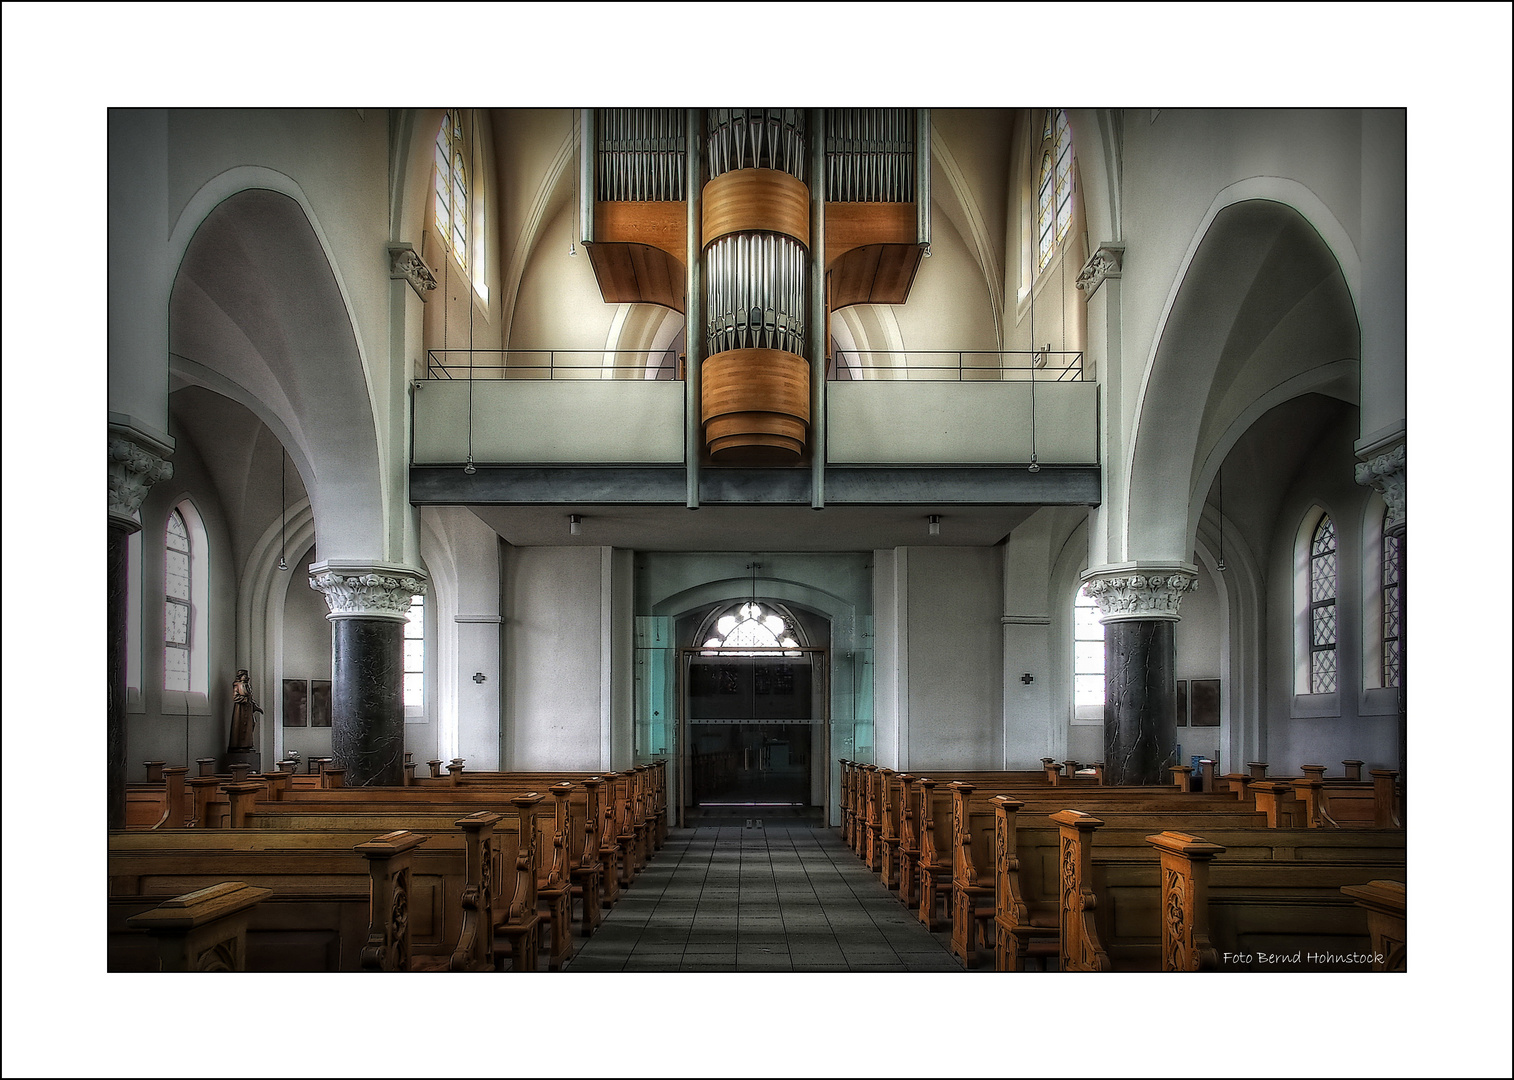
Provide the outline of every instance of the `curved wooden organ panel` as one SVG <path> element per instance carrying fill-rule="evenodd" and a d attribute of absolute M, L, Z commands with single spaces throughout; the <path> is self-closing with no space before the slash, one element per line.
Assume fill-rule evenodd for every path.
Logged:
<path fill-rule="evenodd" d="M 706 324 L 706 355 L 701 374 L 701 418 L 711 463 L 750 465 L 797 464 L 805 450 L 810 419 L 810 365 L 805 358 L 810 234 L 805 112 L 797 109 L 716 109 L 706 114 L 708 180 L 702 192 L 702 234 Z"/>
<path fill-rule="evenodd" d="M 812 287 L 826 290 L 824 313 L 855 303 L 904 303 L 929 240 L 929 117 L 923 109 L 824 109 L 822 130 L 810 130 L 812 113 L 801 109 L 709 109 L 690 112 L 672 109 L 585 110 L 583 238 L 606 302 L 659 304 L 687 312 L 689 228 L 696 227 L 702 323 L 704 359 L 700 365 L 700 422 L 711 464 L 745 466 L 797 465 L 806 456 L 811 422 L 812 360 L 807 358 Z M 813 184 L 823 185 L 824 231 L 811 221 Z M 813 176 L 810 148 L 816 138 L 824 142 L 824 176 Z M 688 220 L 693 174 L 703 176 L 696 222 Z M 811 281 L 823 265 L 824 281 Z"/>

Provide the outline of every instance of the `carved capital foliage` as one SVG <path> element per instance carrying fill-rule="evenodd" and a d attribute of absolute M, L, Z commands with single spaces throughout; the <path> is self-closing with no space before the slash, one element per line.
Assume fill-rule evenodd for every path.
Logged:
<path fill-rule="evenodd" d="M 1090 298 L 1107 278 L 1118 278 L 1122 276 L 1123 257 L 1125 244 L 1107 242 L 1100 245 L 1093 253 L 1076 278 L 1075 287 L 1086 294 L 1085 298 Z"/>
<path fill-rule="evenodd" d="M 1098 605 L 1102 623 L 1138 620 L 1178 621 L 1181 598 L 1197 587 L 1197 570 L 1188 564 L 1134 564 L 1086 572 L 1083 577 L 1085 591 Z"/>
<path fill-rule="evenodd" d="M 422 300 L 427 299 L 427 294 L 438 287 L 434 274 L 411 245 L 407 243 L 389 245 L 390 267 L 390 279 L 405 279 Z"/>
<path fill-rule="evenodd" d="M 327 562 L 311 564 L 310 587 L 324 593 L 330 612 L 328 619 L 351 618 L 372 618 L 404 621 L 411 605 L 413 596 L 425 594 L 427 586 L 425 575 L 417 569 L 398 565 L 341 563 Z"/>
<path fill-rule="evenodd" d="M 141 528 L 140 507 L 150 488 L 156 482 L 170 478 L 173 474 L 172 464 L 127 438 L 112 433 L 108 439 L 108 513 L 111 521 L 135 531 Z"/>
<path fill-rule="evenodd" d="M 1406 445 L 1400 444 L 1385 452 L 1374 455 L 1356 464 L 1355 477 L 1357 484 L 1374 488 L 1383 498 L 1388 508 L 1384 530 L 1391 533 L 1402 532 L 1406 529 Z"/>

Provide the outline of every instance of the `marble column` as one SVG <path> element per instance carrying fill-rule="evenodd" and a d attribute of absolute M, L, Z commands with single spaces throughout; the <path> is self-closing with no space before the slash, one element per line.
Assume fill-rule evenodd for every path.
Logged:
<path fill-rule="evenodd" d="M 1359 452 L 1363 458 L 1356 466 L 1355 477 L 1358 484 L 1373 487 L 1383 498 L 1387 506 L 1384 533 L 1398 538 L 1398 593 L 1399 609 L 1398 764 L 1401 808 L 1400 820 L 1407 821 L 1407 629 L 1406 443 L 1400 441 L 1386 448 L 1380 446 Z"/>
<path fill-rule="evenodd" d="M 332 742 L 337 764 L 345 769 L 347 786 L 403 786 L 404 778 L 403 625 L 414 595 L 423 594 L 427 587 L 425 575 L 416 568 L 393 564 L 326 561 L 311 565 L 310 585 L 326 597 L 333 629 Z"/>
<path fill-rule="evenodd" d="M 126 726 L 127 663 L 130 601 L 129 562 L 129 536 L 141 529 L 140 506 L 152 484 L 172 476 L 172 466 L 162 457 L 171 452 L 171 446 L 124 426 L 112 424 L 108 436 L 108 516 L 107 587 L 108 639 L 107 766 L 107 823 L 109 828 L 125 828 L 126 816 L 127 731 Z"/>
<path fill-rule="evenodd" d="M 1082 575 L 1087 593 L 1098 603 L 1105 630 L 1105 695 L 1104 744 L 1106 784 L 1114 785 L 1164 784 L 1171 782 L 1170 766 L 1176 764 L 1176 710 L 1174 632 L 1181 597 L 1197 585 L 1197 569 L 1188 563 L 1136 563 L 1097 568 Z"/>

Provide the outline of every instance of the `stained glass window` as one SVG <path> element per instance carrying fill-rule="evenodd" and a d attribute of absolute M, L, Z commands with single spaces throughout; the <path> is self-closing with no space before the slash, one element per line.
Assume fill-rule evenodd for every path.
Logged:
<path fill-rule="evenodd" d="M 187 526 L 180 511 L 176 510 L 170 514 L 165 530 L 164 603 L 164 690 L 187 691 L 189 687 L 189 662 L 191 643 L 192 583 L 191 569 L 192 547 Z"/>
<path fill-rule="evenodd" d="M 1074 709 L 1084 711 L 1101 710 L 1105 700 L 1105 633 L 1096 602 L 1079 588 L 1074 607 Z"/>
<path fill-rule="evenodd" d="M 471 125 L 466 120 L 464 110 L 453 109 L 446 112 L 439 130 L 435 146 L 435 205 L 434 216 L 437 229 L 452 251 L 458 263 L 465 271 L 470 270 L 469 250 L 478 246 L 472 242 L 473 224 L 469 209 L 468 161 L 472 151 Z"/>
<path fill-rule="evenodd" d="M 1399 537 L 1383 532 L 1381 577 L 1383 626 L 1382 631 L 1382 682 L 1385 687 L 1396 687 L 1400 685 L 1400 645 L 1401 619 L 1399 573 Z"/>
<path fill-rule="evenodd" d="M 1073 155 L 1070 131 L 1065 110 L 1049 110 L 1042 135 L 1041 160 L 1038 177 L 1037 219 L 1039 242 L 1037 268 L 1044 268 L 1066 235 L 1072 219 Z"/>
<path fill-rule="evenodd" d="M 423 596 L 413 596 L 403 632 L 403 687 L 404 707 L 409 710 L 423 711 L 425 703 L 425 613 Z"/>
<path fill-rule="evenodd" d="M 1329 515 L 1324 515 L 1312 535 L 1310 562 L 1310 672 L 1311 694 L 1333 693 L 1337 691 L 1336 645 L 1337 641 L 1337 615 L 1336 604 L 1338 571 L 1335 529 Z"/>

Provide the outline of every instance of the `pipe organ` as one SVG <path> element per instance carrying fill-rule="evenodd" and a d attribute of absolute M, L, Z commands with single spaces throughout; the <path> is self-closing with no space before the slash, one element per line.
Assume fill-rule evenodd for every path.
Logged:
<path fill-rule="evenodd" d="M 798 465 L 811 453 L 811 403 L 821 399 L 829 334 L 811 326 L 816 316 L 853 303 L 903 303 L 929 239 L 929 114 L 925 109 L 590 109 L 582 113 L 580 233 L 607 303 L 658 303 L 695 316 L 699 326 L 687 328 L 691 364 L 698 364 L 699 421 L 709 464 L 751 466 Z M 692 305 L 685 291 L 691 277 L 699 294 Z M 697 274 L 687 273 L 690 255 L 698 259 Z"/>

